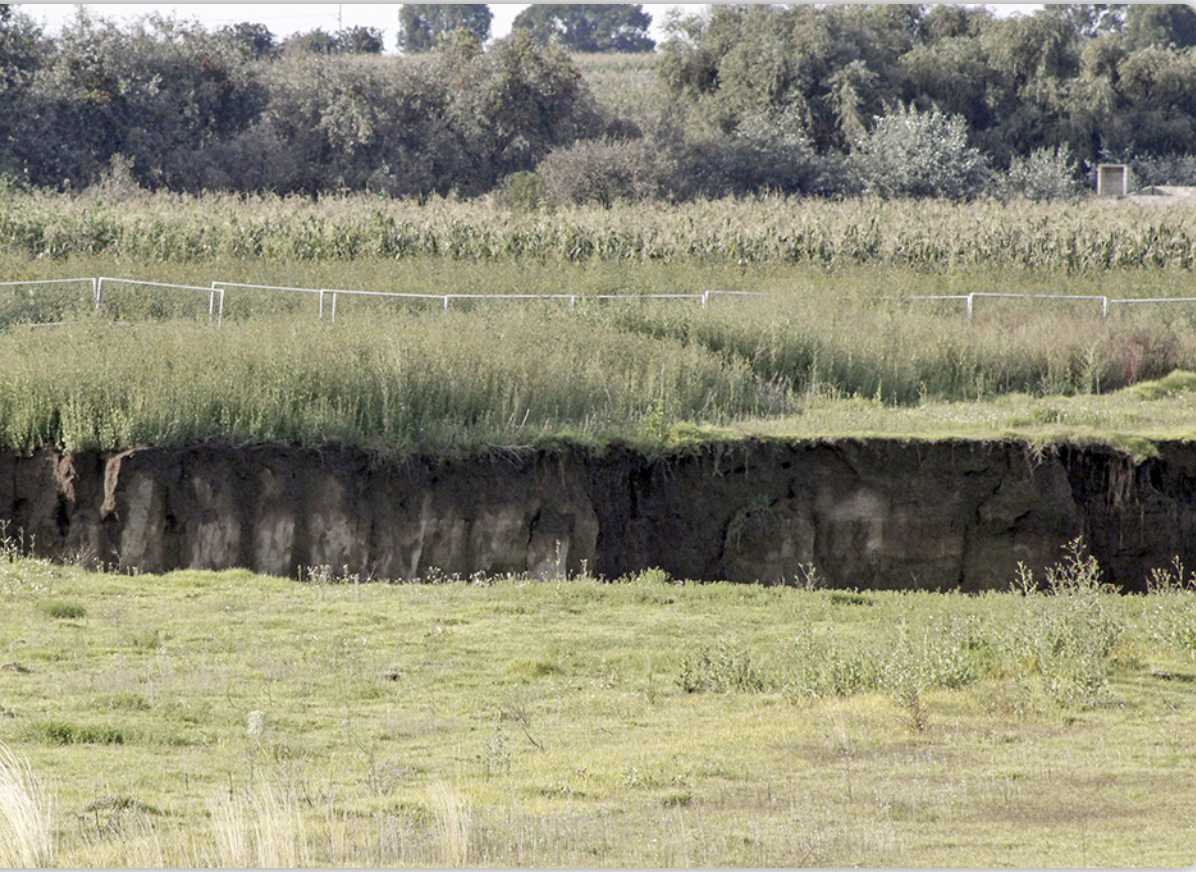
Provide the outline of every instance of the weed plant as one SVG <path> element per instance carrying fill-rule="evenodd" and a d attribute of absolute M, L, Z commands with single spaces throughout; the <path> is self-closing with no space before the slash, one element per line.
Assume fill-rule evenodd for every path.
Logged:
<path fill-rule="evenodd" d="M 12 751 L 0 771 L 8 862 L 73 866 L 688 866 L 1182 866 L 1191 862 L 1196 802 L 1187 787 L 1195 774 L 1196 603 L 1189 589 L 1123 597 L 1106 591 L 1078 542 L 1046 577 L 982 595 L 822 590 L 797 578 L 791 587 L 681 583 L 656 570 L 610 582 L 583 577 L 534 582 L 520 578 L 441 579 L 394 586 L 256 577 L 246 572 L 183 572 L 157 577 L 98 574 L 19 557 L 0 565 L 0 638 L 8 661 L 0 672 L 0 738 Z M 88 610 L 87 622 L 55 621 L 42 604 L 76 600 Z"/>

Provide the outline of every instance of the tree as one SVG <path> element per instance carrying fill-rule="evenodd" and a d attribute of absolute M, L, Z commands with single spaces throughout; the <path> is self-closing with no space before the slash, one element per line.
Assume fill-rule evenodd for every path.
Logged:
<path fill-rule="evenodd" d="M 272 56 L 276 48 L 276 40 L 274 35 L 264 24 L 243 22 L 222 28 L 221 33 L 243 47 L 251 57 L 255 59 Z"/>
<path fill-rule="evenodd" d="M 341 30 L 333 34 L 317 29 L 293 36 L 284 43 L 282 49 L 289 54 L 376 54 L 381 53 L 383 46 L 382 33 L 378 28 L 360 26 Z"/>
<path fill-rule="evenodd" d="M 133 24 L 127 32 L 111 23 L 82 15 L 62 33 L 56 52 L 35 75 L 28 93 L 29 109 L 18 150 L 31 182 L 56 186 L 68 178 L 73 186 L 83 187 L 109 168 L 113 157 L 120 154 L 129 164 L 136 182 L 153 187 L 172 185 L 177 173 L 186 173 L 197 152 L 216 141 L 246 128 L 260 112 L 266 97 L 256 72 L 242 48 L 222 34 L 209 33 L 198 26 L 151 14 Z"/>
<path fill-rule="evenodd" d="M 1080 37 L 1089 39 L 1102 35 L 1120 32 L 1124 25 L 1129 4 L 1049 4 L 1044 6 L 1040 14 L 1056 17 L 1068 22 Z"/>
<path fill-rule="evenodd" d="M 1173 4 L 1148 4 L 1132 5 L 1127 9 L 1124 29 L 1127 47 L 1131 51 L 1155 46 L 1181 49 L 1196 46 L 1196 10 L 1186 4 L 1177 3 Z"/>
<path fill-rule="evenodd" d="M 627 53 L 648 52 L 655 50 L 655 42 L 646 35 L 652 19 L 639 4 L 536 4 L 526 8 L 514 19 L 512 30 L 528 30 L 539 40 L 546 43 L 557 37 L 567 49 L 581 53 L 623 52 Z"/>
<path fill-rule="evenodd" d="M 896 107 L 879 119 L 871 132 L 857 140 L 849 159 L 849 167 L 862 191 L 885 198 L 914 197 L 945 197 L 953 199 L 966 199 L 976 196 L 984 189 L 989 177 L 984 158 L 978 150 L 968 144 L 966 123 L 961 116 L 947 116 L 937 110 L 921 114 L 912 107 Z"/>
<path fill-rule="evenodd" d="M 317 28 L 313 30 L 291 36 L 282 44 L 282 50 L 288 54 L 321 54 L 326 55 L 338 53 L 338 44 L 335 36 L 321 29 Z"/>
<path fill-rule="evenodd" d="M 23 178 L 27 176 L 28 164 L 21 154 L 26 149 L 33 132 L 29 126 L 37 124 L 37 107 L 31 91 L 35 77 L 51 55 L 52 45 L 33 21 L 7 5 L 0 5 L 0 106 L 4 107 L 0 114 L 0 176 L 9 174 Z"/>
<path fill-rule="evenodd" d="M 441 41 L 456 31 L 463 29 L 473 36 L 479 43 L 484 43 L 490 35 L 493 16 L 487 4 L 402 4 L 399 14 L 398 47 L 405 53 L 425 52 L 435 49 Z"/>
<path fill-rule="evenodd" d="M 783 111 L 800 118 L 810 139 L 817 150 L 846 148 L 866 120 L 882 112 L 885 104 L 903 99 L 900 59 L 909 50 L 918 31 L 920 9 L 909 6 L 806 6 L 749 5 L 745 6 L 712 6 L 705 16 L 677 19 L 669 23 L 669 34 L 658 63 L 658 74 L 668 93 L 689 112 L 687 136 L 691 139 L 729 135 L 747 118 Z"/>
<path fill-rule="evenodd" d="M 358 26 L 339 31 L 336 36 L 338 50 L 342 53 L 351 54 L 380 54 L 383 49 L 383 40 L 381 30 L 375 27 Z"/>
<path fill-rule="evenodd" d="M 442 57 L 447 67 L 446 78 L 456 83 L 448 109 L 448 124 L 458 139 L 460 151 L 467 156 L 467 163 L 460 167 L 458 189 L 464 195 L 476 195 L 491 189 L 510 173 L 532 170 L 553 148 L 602 134 L 603 125 L 593 98 L 568 54 L 559 45 L 538 43 L 527 31 L 517 31 L 493 44 L 484 54 L 452 53 Z"/>

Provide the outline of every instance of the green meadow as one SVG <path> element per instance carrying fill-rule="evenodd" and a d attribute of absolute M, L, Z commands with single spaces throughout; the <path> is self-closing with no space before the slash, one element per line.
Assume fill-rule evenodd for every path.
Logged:
<path fill-rule="evenodd" d="M 243 572 L 178 572 L 159 577 L 100 574 L 19 557 L 11 543 L 0 569 L 0 740 L 11 752 L 0 764 L 0 859 L 13 865 L 119 866 L 1001 866 L 1186 866 L 1196 843 L 1196 604 L 1183 566 L 1155 576 L 1148 596 L 1119 596 L 1101 588 L 1098 568 L 1076 547 L 1062 555 L 1041 594 L 1014 578 L 1009 592 L 980 595 L 822 591 L 815 576 L 794 587 L 683 583 L 655 570 L 608 582 L 582 576 L 534 583 L 520 578 L 432 579 L 405 585 L 262 577 Z"/>

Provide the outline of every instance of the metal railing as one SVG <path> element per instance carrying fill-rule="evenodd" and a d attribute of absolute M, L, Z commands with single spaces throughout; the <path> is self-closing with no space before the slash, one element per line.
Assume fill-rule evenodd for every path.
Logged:
<path fill-rule="evenodd" d="M 774 295 L 766 292 L 719 290 L 713 289 L 695 293 L 651 294 L 436 294 L 322 288 L 318 289 L 217 281 L 206 287 L 108 277 L 0 282 L 0 287 L 7 287 L 87 283 L 91 285 L 95 308 L 98 312 L 104 302 L 106 286 L 121 285 L 200 292 L 208 295 L 208 320 L 222 326 L 227 290 L 264 291 L 315 295 L 318 300 L 317 317 L 336 322 L 338 299 L 361 297 L 406 300 L 427 300 L 439 302 L 446 313 L 454 301 L 488 302 L 492 301 L 567 300 L 572 308 L 580 301 L 679 300 L 697 301 L 703 309 L 708 308 L 711 298 L 718 296 L 739 297 Z M 964 303 L 966 319 L 973 320 L 977 298 L 1047 301 L 1099 302 L 1102 316 L 1107 318 L 1113 305 L 1196 303 L 1196 297 L 1146 298 L 1111 298 L 1106 295 L 1071 295 L 974 292 L 968 294 L 911 296 L 898 298 L 884 296 L 876 299 L 899 299 L 907 302 L 956 301 Z"/>
<path fill-rule="evenodd" d="M 97 312 L 103 303 L 103 291 L 105 283 L 165 288 L 203 292 L 209 295 L 208 317 L 210 322 L 215 319 L 220 327 L 222 322 L 224 303 L 224 291 L 214 285 L 210 287 L 205 287 L 106 277 L 100 277 L 97 281 L 95 296 Z M 220 304 L 217 307 L 217 298 Z"/>
<path fill-rule="evenodd" d="M 77 284 L 85 283 L 91 285 L 91 296 L 98 308 L 98 280 L 94 278 L 71 278 L 73 279 L 25 280 L 0 282 L 0 287 L 14 287 Z M 34 322 L 32 326 L 60 326 L 63 322 Z"/>
<path fill-rule="evenodd" d="M 568 294 L 432 294 L 344 289 L 319 289 L 261 285 L 217 281 L 212 283 L 212 288 L 229 289 L 233 288 L 315 294 L 319 297 L 318 317 L 322 319 L 328 312 L 330 321 L 334 322 L 336 317 L 339 296 L 440 301 L 445 312 L 449 311 L 452 300 L 482 302 L 501 300 L 568 300 L 575 307 L 578 300 L 632 300 L 651 299 L 692 300 L 699 301 L 702 308 L 708 307 L 710 297 L 714 295 L 743 296 L 767 296 L 760 292 L 709 290 L 693 294 L 645 294 L 641 295 L 611 294 L 586 295 Z"/>

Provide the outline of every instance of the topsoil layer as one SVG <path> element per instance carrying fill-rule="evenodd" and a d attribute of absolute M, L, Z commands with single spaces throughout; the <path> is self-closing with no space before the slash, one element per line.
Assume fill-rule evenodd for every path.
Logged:
<path fill-rule="evenodd" d="M 403 579 L 514 573 L 543 577 L 584 572 L 612 578 L 655 566 L 680 579 L 776 583 L 803 581 L 812 567 L 826 587 L 868 589 L 1008 590 L 1020 563 L 1038 573 L 1064 556 L 1063 546 L 1080 536 L 1114 585 L 1142 591 L 1151 568 L 1168 566 L 1175 557 L 1196 567 L 1196 446 L 1178 442 L 1159 444 L 1160 456 L 1138 464 L 1112 448 L 1064 446 L 1042 454 L 1019 442 L 837 440 L 716 444 L 655 460 L 629 450 L 499 450 L 466 458 L 424 457 L 393 461 L 345 448 L 200 445 L 177 449 L 145 448 L 113 455 L 42 450 L 31 455 L 0 454 L 0 522 L 42 556 L 145 572 L 242 567 L 263 573 L 295 576 L 314 566 L 367 578 Z"/>

